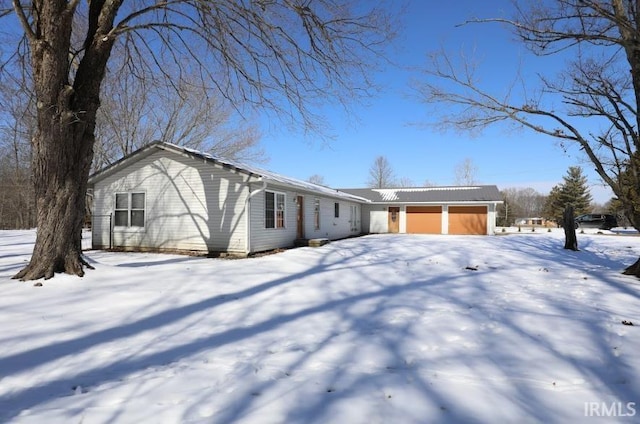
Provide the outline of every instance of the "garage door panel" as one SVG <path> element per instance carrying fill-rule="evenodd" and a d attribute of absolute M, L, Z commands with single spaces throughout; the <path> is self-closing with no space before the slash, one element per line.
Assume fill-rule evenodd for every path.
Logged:
<path fill-rule="evenodd" d="M 442 208 L 439 206 L 409 206 L 406 208 L 407 226 L 407 233 L 418 234 L 442 234 Z"/>
<path fill-rule="evenodd" d="M 487 206 L 457 206 L 455 207 L 449 207 L 448 213 L 449 215 L 449 234 L 466 235 L 485 235 L 487 232 Z"/>

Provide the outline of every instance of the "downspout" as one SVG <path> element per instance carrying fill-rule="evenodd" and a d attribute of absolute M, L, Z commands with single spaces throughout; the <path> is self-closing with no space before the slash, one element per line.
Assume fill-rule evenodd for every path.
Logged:
<path fill-rule="evenodd" d="M 258 189 L 254 191 L 249 193 L 245 203 L 246 221 L 246 226 L 247 230 L 246 232 L 247 236 L 246 243 L 246 253 L 248 256 L 251 252 L 251 212 L 250 201 L 253 196 L 259 193 L 264 191 L 266 189 L 267 183 L 262 177 L 259 177 L 258 181 L 262 182 L 262 186 Z M 251 187 L 250 183 L 248 187 Z"/>

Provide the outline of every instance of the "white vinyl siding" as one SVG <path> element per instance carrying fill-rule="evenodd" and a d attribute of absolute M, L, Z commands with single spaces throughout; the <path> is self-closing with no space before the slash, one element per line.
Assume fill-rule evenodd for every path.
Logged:
<path fill-rule="evenodd" d="M 337 239 L 360 233 L 361 204 L 307 190 L 296 190 L 292 187 L 261 180 L 235 168 L 219 165 L 195 156 L 158 148 L 146 151 L 95 182 L 94 195 L 93 245 L 96 249 L 111 246 L 135 250 L 181 250 L 185 251 L 247 253 L 293 246 L 297 233 L 297 195 L 304 197 L 304 233 L 307 238 L 322 238 Z M 130 222 L 144 222 L 144 227 L 112 226 L 116 209 L 116 193 L 145 193 L 144 209 L 126 207 Z M 273 192 L 274 228 L 266 228 L 266 192 Z M 320 230 L 314 230 L 314 204 L 316 197 L 320 204 Z M 354 206 L 358 212 L 355 222 L 347 211 Z M 342 211 L 336 219 L 335 214 L 336 202 Z"/>
<path fill-rule="evenodd" d="M 251 239 L 250 244 L 250 252 L 256 252 L 270 250 L 278 248 L 293 246 L 296 236 L 296 229 L 297 209 L 295 201 L 296 193 L 279 188 L 268 187 L 261 193 L 250 198 L 250 216 L 251 226 L 250 235 Z M 276 230 L 266 227 L 266 219 L 265 212 L 267 207 L 266 200 L 269 197 L 265 194 L 270 192 L 279 193 L 284 196 L 283 211 L 284 227 Z M 250 183 L 251 191 L 255 193 L 263 189 L 261 183 Z"/>
<path fill-rule="evenodd" d="M 348 210 L 353 205 L 357 210 L 355 222 L 351 222 L 350 214 L 345 213 L 341 213 L 339 218 L 335 218 L 335 199 L 323 198 L 317 198 L 319 201 L 319 215 L 315 213 L 316 198 L 310 198 L 309 203 L 306 207 L 305 226 L 305 233 L 308 238 L 326 238 L 333 240 L 342 238 L 361 233 L 360 213 L 361 205 L 357 203 L 350 202 L 342 200 L 338 202 L 340 204 L 339 208 L 343 210 Z M 320 228 L 316 228 L 315 216 L 319 217 Z"/>
<path fill-rule="evenodd" d="M 307 239 L 318 238 L 328 238 L 332 240 L 343 238 L 361 233 L 360 215 L 361 207 L 359 203 L 340 200 L 338 201 L 334 198 L 313 196 L 315 193 L 301 192 L 286 190 L 276 186 L 268 186 L 265 191 L 282 192 L 285 196 L 284 208 L 285 228 L 277 231 L 265 228 L 265 195 L 256 195 L 251 197 L 251 251 L 255 252 L 293 246 L 297 233 L 297 210 L 296 199 L 298 195 L 304 196 L 303 210 L 304 214 L 304 233 Z M 356 208 L 356 221 L 352 223 L 349 214 L 341 213 L 339 218 L 335 218 L 335 202 L 340 202 L 340 209 L 347 210 L 353 206 Z M 315 230 L 314 214 L 315 200 L 319 199 L 319 208 L 321 229 Z M 252 182 L 250 189 L 254 192 L 261 189 L 261 184 Z"/>
<path fill-rule="evenodd" d="M 152 248 L 150 249 L 246 252 L 246 225 L 245 210 L 248 193 L 248 175 L 224 167 L 171 152 L 157 150 L 95 184 L 94 191 L 94 215 L 107 215 L 115 213 L 115 193 L 145 192 L 144 228 L 113 226 L 113 246 L 137 249 Z M 97 248 L 109 245 L 108 219 L 96 219 L 94 242 Z"/>

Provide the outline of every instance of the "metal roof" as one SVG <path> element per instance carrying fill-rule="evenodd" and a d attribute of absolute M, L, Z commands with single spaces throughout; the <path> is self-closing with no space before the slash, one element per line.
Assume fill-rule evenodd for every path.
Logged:
<path fill-rule="evenodd" d="M 339 189 L 341 191 L 365 198 L 374 203 L 436 203 L 489 202 L 502 203 L 502 198 L 496 185 L 475 185 L 473 186 L 448 186 L 426 187 L 402 188 L 389 188 L 379 189 L 373 188 Z"/>
<path fill-rule="evenodd" d="M 89 180 L 90 184 L 94 184 L 134 162 L 151 154 L 157 149 L 168 151 L 201 159 L 208 162 L 236 170 L 275 184 L 305 191 L 362 203 L 409 203 L 413 204 L 428 203 L 460 203 L 489 202 L 502 203 L 502 198 L 496 185 L 452 186 L 401 188 L 388 188 L 380 189 L 370 188 L 336 189 L 289 177 L 263 169 L 192 149 L 161 141 L 156 141 L 130 154 L 92 175 Z"/>
<path fill-rule="evenodd" d="M 242 172 L 256 177 L 266 181 L 296 189 L 320 194 L 331 197 L 338 198 L 363 203 L 368 203 L 367 199 L 356 195 L 309 182 L 293 178 L 224 158 L 192 149 L 161 141 L 156 141 L 128 155 L 111 165 L 106 167 L 91 176 L 89 180 L 92 185 L 111 174 L 152 153 L 155 149 L 159 149 L 187 155 Z"/>

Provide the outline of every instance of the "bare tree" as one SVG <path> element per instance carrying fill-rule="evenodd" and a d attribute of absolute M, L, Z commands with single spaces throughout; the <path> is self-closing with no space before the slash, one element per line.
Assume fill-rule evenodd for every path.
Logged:
<path fill-rule="evenodd" d="M 415 183 L 414 182 L 411 178 L 406 177 L 402 177 L 397 180 L 396 185 L 399 187 L 415 187 Z"/>
<path fill-rule="evenodd" d="M 395 176 L 391 166 L 388 160 L 385 156 L 379 156 L 378 155 L 369 169 L 369 177 L 367 183 L 368 186 L 374 188 L 388 188 L 395 185 Z"/>
<path fill-rule="evenodd" d="M 174 86 L 142 80 L 127 72 L 123 72 L 121 67 L 120 72 L 107 72 L 103 85 L 101 106 L 98 111 L 96 125 L 96 142 L 93 169 L 96 170 L 115 161 L 137 149 L 157 139 L 212 153 L 225 158 L 246 162 L 265 162 L 267 158 L 266 152 L 259 146 L 260 133 L 255 124 L 249 124 L 220 96 L 206 92 L 199 87 L 182 80 L 176 82 Z M 198 79 L 192 76 L 191 81 Z"/>
<path fill-rule="evenodd" d="M 517 76 L 506 92 L 497 93 L 483 87 L 476 77 L 477 70 L 471 60 L 456 61 L 444 51 L 434 54 L 425 79 L 415 87 L 425 102 L 438 105 L 438 111 L 450 111 L 440 117 L 443 125 L 466 130 L 477 130 L 496 123 L 510 123 L 550 137 L 562 143 L 576 143 L 592 163 L 597 173 L 611 188 L 622 204 L 634 227 L 640 230 L 640 139 L 639 135 L 640 77 L 640 2 L 628 0 L 558 0 L 551 2 L 529 2 L 516 0 L 513 18 L 474 19 L 468 23 L 502 23 L 537 56 L 562 55 L 568 64 L 560 75 L 541 75 L 537 78 Z M 624 271 L 640 277 L 640 260 Z"/>
<path fill-rule="evenodd" d="M 477 167 L 470 158 L 466 158 L 455 167 L 455 177 L 454 184 L 459 185 L 465 185 L 469 186 L 472 185 L 477 184 L 476 177 L 477 172 L 478 168 Z"/>
<path fill-rule="evenodd" d="M 37 128 L 32 141 L 32 170 L 37 210 L 38 233 L 30 263 L 14 277 L 25 280 L 51 277 L 58 271 L 82 276 L 87 263 L 81 255 L 81 232 L 85 209 L 85 195 L 94 152 L 96 118 L 101 99 L 101 87 L 112 50 L 122 50 L 122 67 L 142 80 L 164 79 L 178 88 L 185 76 L 198 75 L 198 81 L 188 81 L 204 90 L 217 93 L 237 108 L 253 106 L 302 125 L 307 130 L 318 130 L 319 119 L 311 110 L 315 104 L 329 100 L 346 105 L 355 98 L 372 93 L 371 70 L 382 56 L 393 26 L 387 9 L 370 3 L 341 0 L 311 0 L 303 3 L 280 0 L 220 1 L 183 0 L 151 2 L 56 0 L 12 0 L 13 13 L 7 14 L 5 1 L 0 6 L 0 18 L 18 20 L 26 42 L 15 44 L 2 33 L 1 46 L 15 45 L 17 50 L 28 52 L 37 110 Z M 10 72 L 20 64 L 4 63 L 0 70 Z"/>
<path fill-rule="evenodd" d="M 325 186 L 326 185 L 324 176 L 323 176 L 319 174 L 313 174 L 306 180 L 314 184 L 321 185 Z"/>
<path fill-rule="evenodd" d="M 532 188 L 528 187 L 529 188 L 507 188 L 501 191 L 503 198 L 508 205 L 508 216 L 521 218 L 530 217 L 542 217 L 546 199 L 547 197 Z M 507 215 L 502 210 L 505 206 L 504 205 L 497 207 L 501 210 L 502 216 Z"/>

